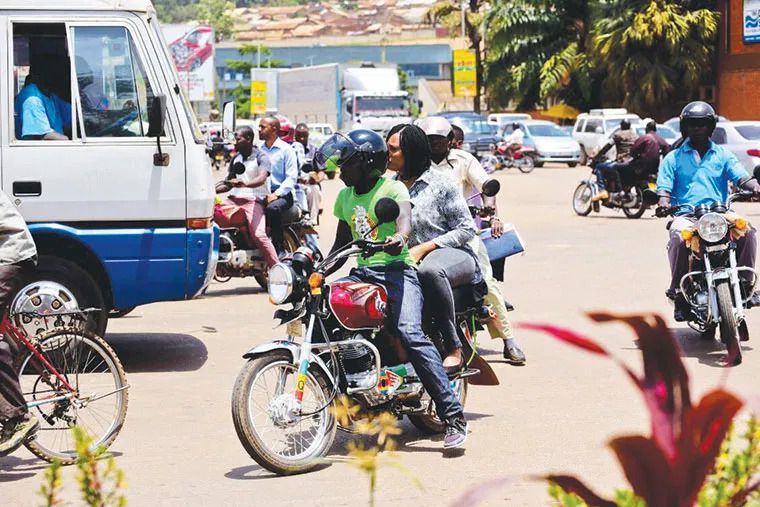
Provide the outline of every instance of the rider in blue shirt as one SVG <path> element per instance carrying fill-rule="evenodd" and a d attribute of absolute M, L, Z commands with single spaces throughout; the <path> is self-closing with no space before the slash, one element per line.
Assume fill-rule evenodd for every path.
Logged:
<path fill-rule="evenodd" d="M 46 81 L 53 76 L 38 75 L 33 73 L 28 77 L 27 82 L 15 99 L 16 123 L 16 138 L 26 140 L 40 139 L 51 140 L 68 140 L 66 133 L 71 131 L 71 122 L 72 114 L 71 105 L 52 92 Z"/>
<path fill-rule="evenodd" d="M 717 122 L 717 115 L 711 106 L 704 102 L 697 101 L 688 104 L 681 112 L 681 131 L 686 140 L 680 147 L 667 155 L 661 165 L 657 181 L 657 192 L 660 197 L 658 208 L 687 204 L 694 206 L 713 203 L 726 203 L 729 194 L 728 185 L 729 181 L 760 196 L 760 184 L 750 176 L 732 153 L 724 148 L 713 143 L 710 138 Z M 696 219 L 692 216 L 681 215 L 673 221 L 669 230 L 670 238 L 667 248 L 672 278 L 667 295 L 675 301 L 675 321 L 683 321 L 687 319 L 689 307 L 679 289 L 681 279 L 688 271 L 689 251 L 681 237 L 681 230 L 693 227 Z M 737 262 L 739 266 L 754 268 L 757 248 L 756 229 L 749 224 L 747 234 L 737 241 Z M 760 296 L 756 292 L 750 301 L 751 306 L 760 305 Z"/>

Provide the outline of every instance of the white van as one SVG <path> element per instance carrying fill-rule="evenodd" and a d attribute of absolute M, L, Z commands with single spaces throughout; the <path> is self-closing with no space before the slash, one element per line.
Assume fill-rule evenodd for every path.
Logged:
<path fill-rule="evenodd" d="M 496 125 L 500 131 L 505 125 L 510 123 L 527 120 L 531 120 L 532 118 L 529 114 L 523 113 L 492 113 L 487 115 L 487 121 L 489 124 Z"/>
<path fill-rule="evenodd" d="M 0 64 L 0 165 L 2 188 L 26 218 L 39 250 L 39 266 L 12 301 L 12 310 L 53 310 L 78 306 L 102 308 L 91 324 L 96 331 L 104 332 L 109 310 L 123 310 L 149 302 L 192 298 L 208 284 L 215 270 L 215 234 L 212 222 L 214 187 L 203 137 L 181 87 L 150 0 L 70 0 L 4 0 L 0 6 L 0 39 L 8 49 Z"/>

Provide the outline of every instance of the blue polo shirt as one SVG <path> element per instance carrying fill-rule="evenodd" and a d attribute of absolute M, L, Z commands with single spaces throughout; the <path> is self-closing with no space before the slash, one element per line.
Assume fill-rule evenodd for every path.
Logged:
<path fill-rule="evenodd" d="M 21 139 L 33 139 L 52 132 L 64 134 L 64 127 L 71 127 L 71 105 L 54 94 L 47 96 L 34 84 L 29 84 L 22 89 L 15 99 L 16 123 L 16 138 Z"/>
<path fill-rule="evenodd" d="M 687 139 L 680 148 L 669 153 L 664 159 L 660 166 L 657 181 L 657 191 L 663 190 L 670 193 L 672 204 L 690 204 L 694 206 L 716 202 L 725 203 L 728 197 L 728 185 L 729 181 L 736 183 L 749 176 L 744 168 L 735 155 L 723 147 L 715 144 L 710 141 L 708 150 L 702 158 Z"/>
<path fill-rule="evenodd" d="M 292 146 L 278 138 L 270 148 L 265 142 L 261 144 L 260 150 L 266 154 L 269 158 L 271 166 L 269 181 L 270 191 L 278 196 L 282 197 L 292 192 L 295 199 L 298 186 L 298 179 L 299 171 L 296 154 Z"/>

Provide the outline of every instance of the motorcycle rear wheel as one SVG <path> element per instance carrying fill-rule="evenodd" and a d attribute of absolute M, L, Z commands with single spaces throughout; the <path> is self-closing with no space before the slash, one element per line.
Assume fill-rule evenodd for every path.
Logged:
<path fill-rule="evenodd" d="M 638 187 L 633 187 L 635 194 L 635 198 L 639 204 L 639 206 L 635 208 L 623 207 L 623 211 L 627 218 L 633 219 L 637 219 L 641 217 L 644 213 L 648 207 L 644 200 L 642 190 Z"/>
<path fill-rule="evenodd" d="M 593 189 L 588 183 L 581 183 L 575 190 L 573 196 L 573 209 L 578 216 L 587 216 L 592 210 L 592 203 L 591 199 L 593 196 Z"/>
<path fill-rule="evenodd" d="M 741 364 L 742 360 L 741 348 L 739 344 L 739 331 L 734 312 L 733 300 L 731 296 L 730 280 L 724 279 L 718 281 L 716 285 L 717 298 L 720 321 L 720 335 L 721 341 L 727 346 L 728 362 L 733 366 Z"/>
<path fill-rule="evenodd" d="M 525 155 L 520 159 L 516 161 L 516 165 L 521 172 L 526 174 L 532 172 L 535 167 L 535 162 L 533 156 Z"/>
<path fill-rule="evenodd" d="M 288 395 L 294 392 L 298 372 L 296 366 L 292 364 L 290 354 L 284 351 L 274 351 L 248 361 L 240 372 L 234 385 L 232 397 L 232 417 L 239 440 L 247 452 L 259 465 L 279 475 L 289 475 L 309 472 L 322 464 L 322 459 L 331 448 L 336 432 L 336 421 L 334 415 L 335 400 L 329 401 L 332 396 L 332 386 L 324 372 L 317 367 L 310 369 L 307 375 L 302 406 L 304 412 L 312 412 L 324 407 L 321 411 L 311 416 L 303 417 L 293 424 L 276 420 L 277 398 L 286 399 Z M 314 432 L 302 429 L 305 422 L 314 422 Z M 257 392 L 263 396 L 258 403 L 253 399 Z M 279 443 L 285 447 L 279 450 L 274 446 Z M 272 426 L 268 430 L 262 431 L 266 425 Z M 304 447 L 299 452 L 295 452 L 298 446 Z M 272 441 L 272 436 L 281 438 Z"/>
<path fill-rule="evenodd" d="M 426 434 L 439 434 L 444 432 L 445 428 L 444 422 L 439 419 L 435 411 L 434 405 L 431 403 L 429 412 L 425 414 L 413 415 L 408 416 L 410 422 L 419 430 Z M 455 393 L 461 404 L 464 407 L 466 401 L 468 389 L 468 382 L 466 378 L 456 380 Z"/>

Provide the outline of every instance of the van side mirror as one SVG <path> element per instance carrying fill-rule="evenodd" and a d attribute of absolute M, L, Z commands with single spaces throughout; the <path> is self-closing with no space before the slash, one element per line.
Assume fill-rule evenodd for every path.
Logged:
<path fill-rule="evenodd" d="M 353 114 L 353 105 L 351 101 L 348 101 L 346 104 L 346 109 L 348 113 Z"/>
<path fill-rule="evenodd" d="M 164 125 L 166 113 L 166 97 L 163 95 L 156 95 L 153 99 L 149 113 L 149 126 L 147 136 L 150 137 L 161 137 L 164 133 Z"/>
<path fill-rule="evenodd" d="M 760 165 L 759 165 L 755 167 L 753 171 L 753 177 L 760 182 Z"/>
<path fill-rule="evenodd" d="M 164 129 L 166 114 L 166 97 L 163 95 L 157 95 L 153 97 L 148 116 L 149 122 L 147 137 L 156 137 L 157 147 L 157 152 L 153 157 L 153 166 L 166 167 L 170 162 L 170 154 L 166 154 L 161 151 L 160 137 L 166 134 Z"/>
<path fill-rule="evenodd" d="M 235 101 L 228 101 L 223 104 L 223 131 L 224 133 L 222 137 L 226 138 L 228 133 L 235 131 L 236 127 L 236 105 Z"/>
<path fill-rule="evenodd" d="M 493 197 L 499 193 L 500 189 L 500 182 L 495 179 L 490 179 L 483 183 L 482 194 L 487 197 Z"/>

